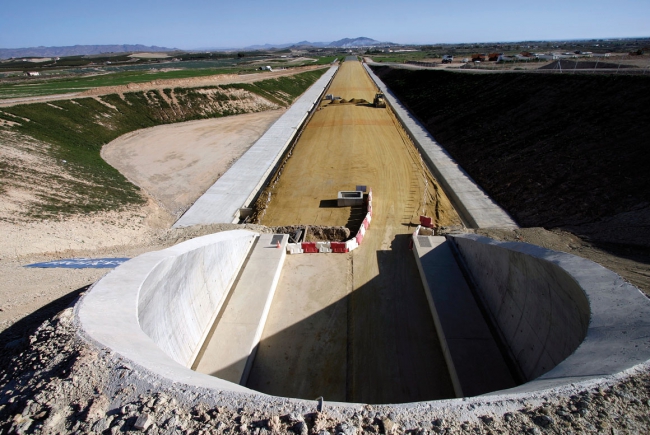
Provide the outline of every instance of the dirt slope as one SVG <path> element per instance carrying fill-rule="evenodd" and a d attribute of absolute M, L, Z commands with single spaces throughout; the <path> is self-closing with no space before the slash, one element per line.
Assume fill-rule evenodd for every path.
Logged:
<path fill-rule="evenodd" d="M 603 75 L 539 75 L 517 74 L 464 75 L 438 71 L 407 71 L 380 67 L 375 71 L 474 179 L 524 227 L 564 228 L 595 242 L 650 247 L 650 143 L 646 126 L 650 120 L 650 77 Z"/>
<path fill-rule="evenodd" d="M 130 181 L 145 191 L 163 205 L 166 210 L 175 216 L 179 216 L 221 176 L 285 111 L 281 109 L 218 118 L 166 125 L 140 130 L 124 135 L 104 146 L 101 151 L 101 157 L 118 170 Z"/>

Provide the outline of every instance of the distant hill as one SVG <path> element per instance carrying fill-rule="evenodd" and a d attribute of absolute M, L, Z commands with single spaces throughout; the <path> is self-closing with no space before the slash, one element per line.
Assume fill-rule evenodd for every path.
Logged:
<path fill-rule="evenodd" d="M 327 46 L 332 47 L 340 47 L 344 48 L 361 47 L 375 46 L 382 45 L 397 45 L 390 42 L 382 42 L 366 37 L 358 37 L 353 39 L 349 38 L 345 38 L 337 41 L 332 42 Z"/>
<path fill-rule="evenodd" d="M 291 48 L 305 48 L 309 47 L 324 48 L 350 48 L 376 46 L 391 45 L 398 45 L 391 42 L 382 42 L 366 37 L 358 37 L 356 38 L 346 38 L 331 42 L 319 42 L 301 41 L 296 43 L 274 44 L 253 45 L 243 48 L 247 50 L 261 50 Z"/>
<path fill-rule="evenodd" d="M 82 45 L 55 47 L 46 47 L 42 46 L 25 48 L 5 49 L 0 48 L 0 59 L 27 57 L 50 57 L 57 56 L 59 57 L 81 55 L 90 55 L 106 53 L 139 52 L 159 52 L 174 51 L 179 49 L 154 46 L 147 46 L 139 44 L 131 45 L 126 44 L 122 45 Z"/>

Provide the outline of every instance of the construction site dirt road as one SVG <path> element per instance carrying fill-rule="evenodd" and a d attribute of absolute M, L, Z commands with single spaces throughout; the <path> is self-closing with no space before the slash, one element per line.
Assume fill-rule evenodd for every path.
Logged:
<path fill-rule="evenodd" d="M 270 226 L 296 224 L 353 227 L 356 220 L 354 207 L 335 207 L 337 191 L 354 190 L 356 185 L 366 185 L 373 190 L 373 219 L 362 245 L 351 253 L 289 256 L 279 283 L 247 386 L 268 394 L 313 399 L 322 395 L 326 400 L 372 403 L 400 403 L 453 397 L 453 390 L 413 255 L 409 250 L 409 235 L 421 214 L 432 216 L 436 226 L 460 225 L 460 220 L 449 201 L 424 165 L 417 151 L 389 109 L 371 107 L 377 89 L 358 61 L 345 61 L 326 93 L 343 98 L 335 102 L 323 101 L 300 137 L 278 180 L 260 198 L 272 198 L 258 214 L 260 223 Z"/>

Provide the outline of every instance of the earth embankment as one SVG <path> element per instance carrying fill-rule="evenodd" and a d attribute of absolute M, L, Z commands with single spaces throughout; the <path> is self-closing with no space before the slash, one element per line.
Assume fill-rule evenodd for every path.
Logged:
<path fill-rule="evenodd" d="M 603 246 L 624 245 L 647 252 L 650 244 L 650 150 L 646 127 L 650 119 L 650 77 L 606 75 L 543 75 L 515 74 L 466 75 L 439 71 L 411 71 L 378 67 L 373 69 L 396 95 L 423 123 L 436 139 L 479 184 L 524 227 L 562 228 Z"/>
<path fill-rule="evenodd" d="M 288 106 L 323 74 L 325 70 L 313 70 L 287 77 L 280 77 L 251 83 L 233 84 L 200 88 L 169 88 L 57 101 L 50 103 L 35 103 L 14 106 L 0 109 L 0 148 L 5 148 L 14 155 L 21 149 L 20 158 L 0 162 L 0 188 L 12 194 L 18 190 L 31 192 L 33 183 L 23 183 L 25 174 L 42 179 L 37 185 L 51 186 L 35 198 L 20 205 L 37 218 L 119 209 L 124 206 L 142 204 L 143 196 L 124 176 L 99 156 L 102 146 L 123 135 L 144 128 L 187 121 L 225 117 L 230 115 L 264 111 Z M 36 170 L 31 162 L 33 152 L 20 145 L 28 141 L 38 142 L 38 148 L 52 162 Z M 46 173 L 52 165 L 56 167 L 55 174 Z"/>

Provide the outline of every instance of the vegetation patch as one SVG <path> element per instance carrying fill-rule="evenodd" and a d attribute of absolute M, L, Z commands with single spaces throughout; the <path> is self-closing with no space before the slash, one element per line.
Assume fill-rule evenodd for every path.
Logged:
<path fill-rule="evenodd" d="M 20 105 L 0 109 L 0 119 L 7 121 L 0 129 L 0 136 L 7 143 L 9 137 L 19 135 L 48 145 L 48 155 L 57 161 L 61 171 L 74 181 L 66 184 L 67 198 L 55 189 L 41 191 L 41 199 L 33 204 L 32 215 L 40 217 L 53 215 L 116 209 L 128 205 L 141 204 L 144 200 L 138 189 L 99 156 L 101 147 L 125 133 L 144 128 L 165 124 L 218 117 L 263 110 L 289 105 L 324 73 L 323 69 L 256 83 L 198 88 L 180 88 L 126 93 L 122 96 L 115 94 L 99 97 Z M 0 189 L 5 189 L 11 174 L 6 163 L 1 168 Z"/>

